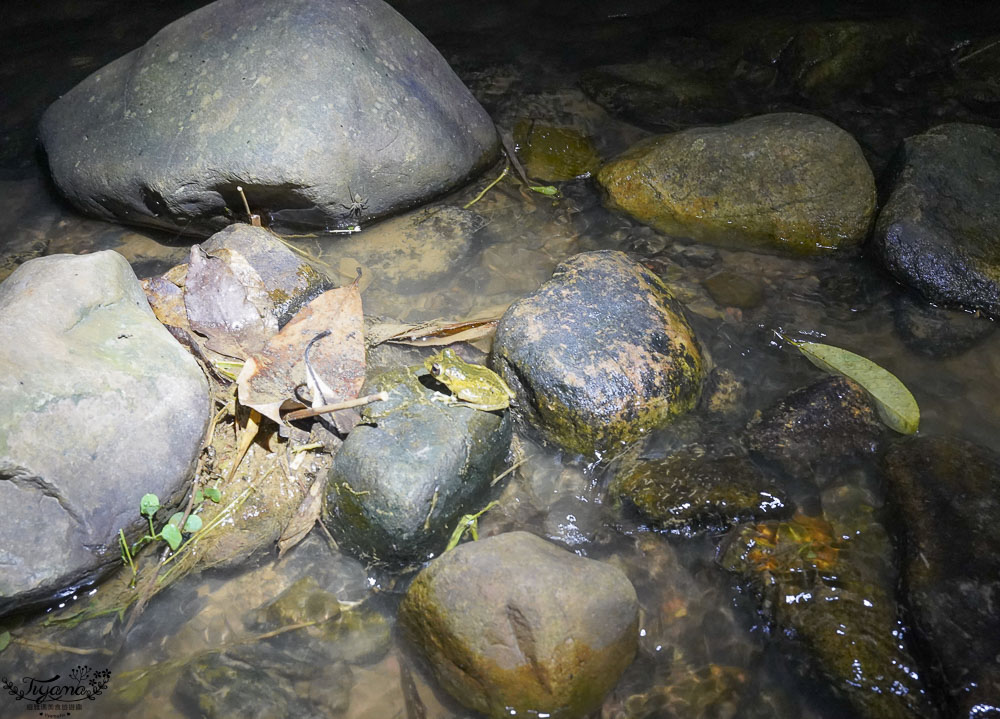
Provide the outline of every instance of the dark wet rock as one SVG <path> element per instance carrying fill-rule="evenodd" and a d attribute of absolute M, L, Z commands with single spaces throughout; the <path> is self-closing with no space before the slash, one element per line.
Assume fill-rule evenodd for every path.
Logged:
<path fill-rule="evenodd" d="M 760 305 L 764 298 L 764 290 L 761 282 L 729 270 L 723 270 L 706 278 L 702 283 L 712 298 L 720 305 L 735 307 L 742 309 L 752 309 Z"/>
<path fill-rule="evenodd" d="M 994 128 L 951 122 L 905 140 L 894 161 L 893 176 L 887 186 L 892 191 L 879 215 L 874 236 L 874 245 L 883 263 L 900 282 L 915 289 L 931 302 L 982 310 L 995 317 L 1000 317 L 1000 205 L 994 188 L 1000 184 L 1000 136 Z"/>
<path fill-rule="evenodd" d="M 703 373 L 701 351 L 681 307 L 661 280 L 621 252 L 598 251 L 579 254 L 558 266 L 550 280 L 532 294 L 514 303 L 504 314 L 497 327 L 492 356 L 493 365 L 518 396 L 512 407 L 517 418 L 542 432 L 547 439 L 571 451 L 591 455 L 617 449 L 691 408 L 698 400 Z"/>
<path fill-rule="evenodd" d="M 895 576 L 891 561 L 892 546 L 883 528 L 872 519 L 871 508 L 859 504 L 852 516 L 839 517 L 836 521 L 798 515 L 790 521 L 746 525 L 733 532 L 718 557 L 723 567 L 739 575 L 739 582 L 757 597 L 764 618 L 774 629 L 774 635 L 790 637 L 806 659 L 794 666 L 825 678 L 835 692 L 848 699 L 859 717 L 874 719 L 908 719 L 938 716 L 929 701 L 915 661 L 900 640 L 902 630 L 894 600 Z"/>
<path fill-rule="evenodd" d="M 310 701 L 310 697 L 299 697 L 295 684 L 289 679 L 225 654 L 212 654 L 196 660 L 184 668 L 175 688 L 175 701 L 192 715 L 213 719 L 221 719 L 237 716 L 252 719 L 267 719 L 275 717 L 335 716 L 347 710 L 350 698 L 350 674 L 343 665 L 329 667 L 329 680 L 323 684 L 329 690 L 319 701 Z"/>
<path fill-rule="evenodd" d="M 1000 596 L 1000 457 L 992 450 L 961 440 L 943 437 L 915 437 L 898 440 L 885 453 L 882 464 L 890 501 L 900 529 L 903 560 L 903 593 L 924 649 L 943 669 L 943 682 L 954 716 L 1000 716 L 1000 614 L 996 609 Z"/>
<path fill-rule="evenodd" d="M 586 548 L 594 541 L 598 534 L 605 526 L 605 512 L 602 506 L 593 502 L 581 500 L 578 496 L 571 495 L 561 497 L 548 507 L 542 528 L 547 539 L 562 545 L 571 550 L 586 552 Z"/>
<path fill-rule="evenodd" d="M 324 262 L 340 270 L 345 279 L 354 279 L 357 267 L 362 269 L 362 283 L 371 282 L 375 288 L 392 293 L 413 293 L 438 287 L 446 279 L 463 269 L 463 262 L 477 249 L 485 244 L 487 219 L 475 212 L 454 206 L 443 206 L 423 210 L 385 221 L 366 230 L 359 235 L 337 240 L 323 255 Z"/>
<path fill-rule="evenodd" d="M 694 448 L 688 448 L 661 458 L 646 458 L 640 454 L 626 457 L 617 470 L 608 490 L 610 495 L 631 505 L 656 528 L 690 537 L 705 531 L 723 531 L 742 521 L 779 518 L 788 513 L 784 497 L 779 489 L 770 485 L 763 475 L 748 458 L 736 455 L 710 456 Z"/>
<path fill-rule="evenodd" d="M 195 235 L 208 235 L 245 214 L 236 186 L 243 186 L 253 210 L 285 212 L 285 219 L 320 228 L 378 217 L 409 207 L 461 184 L 496 159 L 499 147 L 492 121 L 431 44 L 403 18 L 381 0 L 329 4 L 310 0 L 218 0 L 168 25 L 139 48 L 100 69 L 54 103 L 42 117 L 41 136 L 55 183 L 74 205 L 90 215 Z M 359 194 L 362 206 L 351 217 L 351 207 Z"/>
<path fill-rule="evenodd" d="M 781 54 L 781 71 L 788 76 L 791 84 L 799 94 L 816 102 L 827 103 L 846 96 L 854 96 L 864 93 L 876 93 L 878 89 L 890 86 L 895 77 L 904 76 L 909 68 L 928 50 L 915 25 L 894 19 L 872 21 L 842 20 L 808 23 L 796 28 L 793 39 Z"/>
<path fill-rule="evenodd" d="M 573 127 L 563 127 L 523 120 L 514 129 L 513 136 L 518 148 L 518 154 L 529 177 L 549 182 L 566 181 L 596 172 L 600 164 L 600 159 L 592 141 Z"/>
<path fill-rule="evenodd" d="M 134 539 L 149 528 L 138 509 L 143 493 L 156 493 L 164 506 L 175 506 L 185 489 L 209 418 L 208 385 L 197 363 L 156 320 L 128 263 L 114 251 L 83 255 L 54 255 L 25 262 L 0 287 L 0 548 L 4 570 L 0 575 L 0 613 L 95 580 L 120 565 L 119 528 Z"/>
<path fill-rule="evenodd" d="M 507 452 L 511 437 L 510 413 L 489 412 L 432 400 L 435 394 L 432 380 L 422 365 L 379 373 L 366 382 L 362 395 L 387 390 L 390 400 L 369 405 L 362 412 L 362 424 L 355 427 L 333 460 L 327 490 L 323 520 L 340 545 L 372 563 L 396 564 L 423 561 L 444 548 L 449 534 L 462 514 L 478 511 Z"/>
<path fill-rule="evenodd" d="M 898 295 L 893 304 L 893 318 L 896 331 L 908 348 L 914 353 L 940 359 L 958 356 L 976 345 L 990 335 L 995 330 L 995 323 L 989 318 L 965 311 L 934 306 L 909 292 Z"/>
<path fill-rule="evenodd" d="M 739 116 L 731 97 L 718 77 L 701 69 L 690 68 L 664 60 L 654 60 L 650 62 L 607 65 L 583 73 L 580 84 L 585 93 L 610 113 L 650 129 L 677 129 L 694 124 L 731 121 Z"/>
<path fill-rule="evenodd" d="M 595 710 L 635 655 L 638 635 L 638 607 L 635 590 L 620 569 L 570 553 L 526 532 L 513 532 L 461 545 L 431 562 L 413 581 L 400 608 L 400 623 L 427 658 L 440 684 L 464 705 L 495 719 L 530 710 L 561 719 L 582 717 Z"/>
<path fill-rule="evenodd" d="M 607 195 L 609 205 L 667 234 L 750 249 L 812 254 L 858 246 L 866 237 L 875 215 L 875 187 L 873 175 L 856 141 L 848 133 L 823 118 L 803 114 L 783 113 L 758 116 L 720 127 L 701 127 L 643 140 L 601 168 L 597 178 Z"/>
<path fill-rule="evenodd" d="M 828 376 L 806 387 L 793 391 L 775 405 L 754 417 L 747 426 L 744 438 L 747 448 L 766 460 L 774 463 L 790 476 L 802 480 L 813 477 L 818 484 L 833 476 L 846 460 L 872 455 L 876 451 L 885 429 L 870 397 L 862 387 L 851 380 L 838 376 Z"/>

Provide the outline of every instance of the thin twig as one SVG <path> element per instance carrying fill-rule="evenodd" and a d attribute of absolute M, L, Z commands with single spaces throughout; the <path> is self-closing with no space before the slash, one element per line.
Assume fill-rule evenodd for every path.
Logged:
<path fill-rule="evenodd" d="M 337 403 L 329 404 L 314 408 L 309 408 L 300 410 L 296 410 L 285 415 L 283 419 L 287 421 L 292 421 L 312 417 L 331 412 L 369 404 L 378 401 L 386 401 L 389 397 L 388 393 L 383 391 L 379 393 Z"/>

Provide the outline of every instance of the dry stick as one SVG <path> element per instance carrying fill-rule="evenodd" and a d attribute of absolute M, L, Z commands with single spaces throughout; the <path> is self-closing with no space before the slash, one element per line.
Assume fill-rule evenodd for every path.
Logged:
<path fill-rule="evenodd" d="M 248 202 L 243 190 L 242 186 L 237 186 L 237 189 L 242 199 L 251 225 L 257 227 L 261 227 L 261 220 L 260 216 L 251 212 Z"/>
<path fill-rule="evenodd" d="M 387 392 L 383 391 L 376 394 L 369 395 L 355 399 L 321 406 L 319 407 L 296 410 L 285 415 L 283 419 L 287 421 L 292 421 L 317 416 L 321 414 L 368 404 L 378 401 L 384 401 L 388 400 L 389 396 Z"/>

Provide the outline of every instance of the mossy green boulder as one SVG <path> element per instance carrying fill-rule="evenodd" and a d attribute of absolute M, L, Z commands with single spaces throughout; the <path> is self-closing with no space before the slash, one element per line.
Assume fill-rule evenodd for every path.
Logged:
<path fill-rule="evenodd" d="M 568 719 L 586 716 L 595 711 L 634 657 L 638 642 L 638 606 L 635 590 L 623 572 L 616 567 L 577 555 L 526 532 L 513 532 L 461 545 L 432 561 L 412 582 L 400 607 L 400 623 L 412 641 L 426 656 L 441 686 L 464 705 L 492 718 L 526 715 Z"/>
<path fill-rule="evenodd" d="M 493 366 L 517 395 L 511 407 L 517 420 L 541 433 L 543 438 L 573 452 L 591 456 L 614 452 L 694 406 L 699 397 L 703 374 L 702 352 L 681 306 L 658 277 L 620 251 L 598 251 L 578 254 L 557 267 L 551 279 L 532 294 L 512 304 L 498 323 L 492 357 Z"/>
<path fill-rule="evenodd" d="M 606 193 L 609 205 L 664 233 L 739 248 L 813 255 L 826 251 L 856 247 L 865 240 L 875 216 L 876 192 L 873 174 L 853 136 L 829 121 L 807 114 L 781 113 L 757 116 L 724 126 L 695 128 L 643 140 L 604 166 L 596 177 Z"/>

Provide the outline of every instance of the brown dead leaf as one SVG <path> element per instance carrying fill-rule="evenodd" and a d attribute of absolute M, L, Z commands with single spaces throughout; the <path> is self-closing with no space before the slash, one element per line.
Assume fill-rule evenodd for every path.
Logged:
<path fill-rule="evenodd" d="M 184 301 L 191 328 L 206 338 L 205 346 L 221 354 L 244 359 L 261 350 L 268 340 L 277 330 L 277 321 L 266 308 L 266 293 L 258 277 L 239 254 L 221 249 L 216 256 L 207 255 L 199 245 L 192 246 L 184 290 Z"/>
<path fill-rule="evenodd" d="M 300 542 L 312 529 L 319 520 L 321 514 L 323 494 L 328 475 L 323 473 L 314 480 L 294 515 L 285 527 L 277 543 L 279 557 Z"/>
<path fill-rule="evenodd" d="M 316 406 L 357 397 L 365 376 L 365 354 L 361 295 L 356 286 L 347 286 L 324 292 L 306 305 L 268 342 L 262 351 L 248 358 L 237 380 L 240 403 L 253 408 L 281 424 L 281 411 L 305 407 L 303 403 L 294 400 L 296 387 L 309 381 L 305 359 L 306 350 L 309 349 L 309 362 L 318 389 L 314 390 L 312 400 Z"/>
<path fill-rule="evenodd" d="M 142 282 L 143 289 L 156 318 L 163 324 L 167 326 L 180 328 L 189 332 L 190 328 L 185 307 L 183 289 L 162 276 L 146 278 Z"/>

